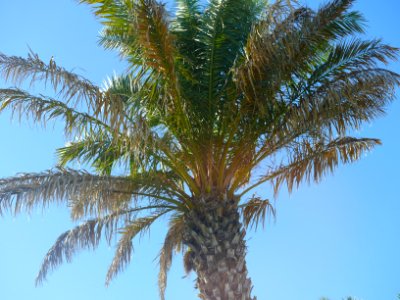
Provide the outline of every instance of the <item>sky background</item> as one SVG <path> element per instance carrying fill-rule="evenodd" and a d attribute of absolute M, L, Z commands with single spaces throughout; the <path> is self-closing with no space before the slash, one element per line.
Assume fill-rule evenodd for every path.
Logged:
<path fill-rule="evenodd" d="M 389 106 L 387 115 L 365 126 L 356 136 L 380 137 L 384 143 L 355 164 L 339 167 L 333 176 L 328 176 L 319 184 L 304 185 L 289 196 L 283 189 L 276 200 L 277 222 L 267 222 L 266 228 L 248 234 L 248 268 L 254 284 L 254 294 L 261 300 L 317 300 L 323 296 L 338 300 L 350 295 L 366 300 L 395 300 L 400 290 L 400 174 L 400 100 Z M 114 249 L 102 243 L 96 252 L 80 252 L 70 264 L 65 264 L 52 273 L 44 285 L 34 288 L 34 279 L 44 256 L 59 234 L 74 226 L 69 220 L 67 209 L 62 206 L 15 217 L 7 215 L 0 219 L 0 300 L 82 300 L 129 299 L 158 300 L 157 279 L 157 256 L 165 231 L 165 223 L 158 223 L 151 232 L 140 241 L 135 240 L 135 251 L 131 265 L 105 289 L 104 283 L 106 271 L 112 259 Z M 10 55 L 26 56 L 29 47 L 47 62 L 53 55 L 56 63 L 81 74 L 100 85 L 107 75 L 123 72 L 124 66 L 115 53 L 102 50 L 96 43 L 100 26 L 88 7 L 71 0 L 0 0 L 0 52 Z M 11 122 L 9 113 L 1 113 L 0 118 L 0 177 L 12 176 L 19 172 L 36 172 L 52 168 L 56 164 L 55 149 L 64 145 L 65 140 L 59 123 L 44 129 L 24 121 L 20 124 L 15 120 Z M 382 38 L 391 45 L 400 46 L 399 22 L 400 0 L 359 0 L 355 8 L 363 13 L 368 21 L 368 36 Z M 170 273 L 166 297 L 172 300 L 195 300 L 194 275 L 184 278 L 181 256 L 177 255 Z M 272 197 L 268 186 L 257 190 L 263 197 Z M 400 73 L 400 63 L 392 63 L 390 68 Z M 315 7 L 320 1 L 302 1 Z M 0 87 L 10 86 L 0 80 Z"/>

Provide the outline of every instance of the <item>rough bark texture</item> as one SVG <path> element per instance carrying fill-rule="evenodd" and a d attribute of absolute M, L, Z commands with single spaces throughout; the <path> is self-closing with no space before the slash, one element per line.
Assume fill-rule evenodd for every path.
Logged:
<path fill-rule="evenodd" d="M 185 220 L 187 229 L 184 236 L 185 244 L 190 247 L 189 257 L 186 258 L 186 263 L 191 265 L 191 266 L 197 274 L 197 287 L 200 292 L 199 297 L 204 300 L 256 300 L 256 298 L 251 296 L 252 284 L 247 275 L 247 270 L 245 258 L 246 252 L 246 247 L 244 238 L 245 232 L 241 224 L 237 207 L 233 201 L 223 201 L 215 199 L 208 199 L 187 215 Z"/>

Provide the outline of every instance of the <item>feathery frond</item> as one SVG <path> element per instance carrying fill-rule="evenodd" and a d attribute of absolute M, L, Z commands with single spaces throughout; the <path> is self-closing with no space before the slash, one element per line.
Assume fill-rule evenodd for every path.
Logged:
<path fill-rule="evenodd" d="M 259 197 L 253 196 L 244 204 L 240 205 L 242 217 L 244 222 L 244 225 L 247 229 L 248 227 L 252 228 L 254 226 L 256 230 L 259 223 L 264 227 L 265 220 L 267 215 L 271 217 L 275 218 L 276 214 L 275 209 L 272 205 L 268 199 L 263 200 Z"/>
<path fill-rule="evenodd" d="M 183 246 L 183 239 L 182 235 L 184 230 L 184 224 L 183 220 L 182 215 L 178 215 L 173 217 L 170 221 L 169 229 L 166 235 L 164 243 L 160 252 L 159 259 L 160 269 L 158 277 L 158 283 L 159 287 L 160 297 L 163 300 L 165 299 L 165 292 L 167 284 L 167 278 L 168 272 L 172 263 L 173 254 L 174 250 L 179 251 Z"/>
<path fill-rule="evenodd" d="M 57 119 L 62 119 L 65 127 L 65 133 L 70 135 L 74 133 L 79 134 L 86 131 L 90 132 L 100 127 L 105 130 L 110 130 L 110 127 L 102 121 L 87 113 L 80 112 L 70 107 L 64 103 L 48 97 L 42 96 L 36 96 L 32 95 L 27 92 L 17 88 L 11 89 L 0 89 L 0 112 L 8 108 L 11 110 L 12 114 L 17 114 L 20 120 L 24 119 L 26 117 L 31 117 L 34 122 L 46 125 L 50 120 Z"/>
<path fill-rule="evenodd" d="M 169 211 L 167 210 L 152 216 L 140 218 L 135 220 L 129 224 L 121 230 L 121 237 L 118 243 L 114 258 L 111 264 L 107 273 L 106 280 L 106 285 L 108 285 L 113 278 L 121 271 L 125 268 L 130 261 L 133 250 L 132 240 L 139 234 L 142 234 L 147 231 L 154 221 Z"/>
<path fill-rule="evenodd" d="M 121 177 L 108 177 L 93 175 L 83 171 L 78 171 L 70 169 L 56 169 L 40 173 L 28 173 L 17 176 L 0 180 L 0 213 L 2 214 L 6 211 L 11 211 L 16 214 L 23 210 L 30 212 L 36 207 L 40 207 L 45 208 L 52 203 L 64 203 L 69 199 L 83 194 L 93 202 L 96 202 L 107 197 L 108 201 L 103 200 L 102 203 L 108 207 L 113 203 L 117 203 L 119 201 L 111 201 L 111 199 L 117 200 L 122 196 L 126 198 L 126 186 L 129 185 L 129 180 Z M 97 188 L 98 193 L 94 194 L 87 192 L 96 190 Z"/>
<path fill-rule="evenodd" d="M 317 182 L 321 180 L 322 176 L 328 172 L 332 172 L 339 163 L 350 163 L 360 159 L 363 154 L 369 151 L 375 146 L 382 144 L 378 139 L 374 139 L 346 137 L 342 137 L 326 143 L 322 140 L 313 144 L 305 140 L 297 143 L 293 143 L 292 147 L 289 151 L 288 163 L 277 167 L 275 170 L 269 172 L 263 176 L 254 184 L 241 193 L 242 196 L 256 186 L 268 181 L 272 183 L 274 187 L 275 193 L 277 193 L 282 183 L 285 181 L 290 192 L 295 185 L 297 186 L 304 180 L 308 182 L 313 181 Z"/>
<path fill-rule="evenodd" d="M 31 51 L 28 55 L 28 58 L 23 58 L 15 56 L 7 56 L 0 53 L 0 72 L 2 77 L 15 83 L 20 83 L 26 80 L 30 80 L 31 85 L 39 81 L 43 82 L 45 84 L 49 84 L 64 98 L 69 101 L 73 98 L 79 100 L 86 100 L 86 104 L 90 107 L 92 102 L 97 98 L 100 92 L 99 88 L 88 80 L 78 75 L 68 71 L 61 67 L 57 66 L 53 59 L 47 64 L 39 58 L 39 56 Z"/>

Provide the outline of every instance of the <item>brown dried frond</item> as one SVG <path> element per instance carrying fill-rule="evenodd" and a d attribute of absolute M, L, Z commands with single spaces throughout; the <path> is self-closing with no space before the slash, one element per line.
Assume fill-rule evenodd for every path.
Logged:
<path fill-rule="evenodd" d="M 173 255 L 173 251 L 179 251 L 182 246 L 182 236 L 184 228 L 184 224 L 183 220 L 182 215 L 177 215 L 172 218 L 169 225 L 169 229 L 165 238 L 164 243 L 159 255 L 159 261 L 160 269 L 158 277 L 158 281 L 160 297 L 163 300 L 165 299 L 165 292 L 167 284 L 167 277 L 172 261 Z"/>
<path fill-rule="evenodd" d="M 351 137 L 343 137 L 324 143 L 323 141 L 311 143 L 306 140 L 300 141 L 298 145 L 294 146 L 291 151 L 289 162 L 287 165 L 283 165 L 265 176 L 260 180 L 272 182 L 276 193 L 283 182 L 286 182 L 289 192 L 295 185 L 298 186 L 304 179 L 308 182 L 313 181 L 318 182 L 326 173 L 331 172 L 341 163 L 350 163 L 359 159 L 364 153 L 369 151 L 375 146 L 381 144 L 380 140 L 376 139 L 362 138 L 359 139 Z"/>
<path fill-rule="evenodd" d="M 167 14 L 164 5 L 154 0 L 139 0 L 137 6 L 136 31 L 146 64 L 151 67 L 155 71 L 161 73 L 166 81 L 170 81 L 175 84 L 174 56 L 175 50 L 173 38 L 169 31 L 169 25 L 167 21 Z"/>
<path fill-rule="evenodd" d="M 276 218 L 276 212 L 270 201 L 267 199 L 264 200 L 259 197 L 254 196 L 248 200 L 247 203 L 240 205 L 242 217 L 244 222 L 245 227 L 248 228 L 248 227 L 253 228 L 253 225 L 257 230 L 258 224 L 262 223 L 263 228 L 265 221 L 267 213 L 269 217 Z"/>
<path fill-rule="evenodd" d="M 195 255 L 193 251 L 189 248 L 185 251 L 183 258 L 183 262 L 184 270 L 187 276 L 191 271 L 195 270 L 194 269 L 194 255 Z"/>

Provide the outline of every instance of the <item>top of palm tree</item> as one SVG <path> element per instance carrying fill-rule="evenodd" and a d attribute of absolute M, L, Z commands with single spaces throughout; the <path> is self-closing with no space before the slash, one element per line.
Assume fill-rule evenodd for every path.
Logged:
<path fill-rule="evenodd" d="M 365 22 L 361 14 L 350 9 L 354 0 L 333 0 L 314 10 L 291 1 L 278 0 L 271 4 L 264 0 L 210 0 L 206 6 L 195 0 L 176 0 L 176 11 L 168 12 L 163 4 L 155 0 L 81 0 L 91 5 L 104 26 L 99 43 L 108 49 L 116 49 L 131 66 L 127 74 L 111 79 L 106 87 L 100 88 L 84 78 L 60 67 L 52 60 L 47 64 L 32 52 L 25 58 L 0 54 L 0 71 L 3 77 L 16 83 L 27 80 L 34 84 L 40 80 L 55 88 L 56 97 L 33 95 L 17 87 L 0 90 L 0 110 L 9 109 L 21 117 L 31 117 L 33 121 L 43 123 L 60 118 L 64 121 L 66 133 L 76 137 L 73 142 L 58 150 L 59 168 L 39 174 L 28 174 L 0 180 L 0 212 L 28 210 L 36 206 L 47 206 L 50 202 L 67 200 L 74 219 L 93 218 L 61 236 L 46 256 L 37 281 L 42 282 L 48 272 L 79 249 L 96 247 L 103 233 L 109 239 L 118 232 L 122 233 L 114 260 L 107 275 L 107 282 L 129 262 L 132 248 L 131 240 L 163 215 L 170 215 L 170 226 L 160 256 L 160 287 L 163 294 L 173 251 L 182 248 L 183 215 L 211 199 L 222 202 L 231 201 L 241 210 L 245 226 L 256 226 L 263 221 L 266 213 L 275 212 L 268 201 L 251 194 L 254 188 L 266 182 L 271 183 L 276 193 L 284 183 L 290 190 L 304 181 L 317 181 L 340 164 L 356 161 L 364 152 L 381 143 L 378 139 L 349 137 L 363 122 L 369 122 L 384 113 L 386 105 L 394 98 L 395 87 L 399 85 L 399 75 L 384 67 L 397 56 L 398 50 L 377 39 L 367 40 L 361 38 Z M 67 164 L 77 160 L 87 164 L 97 175 L 66 168 Z M 121 164 L 126 169 L 124 176 L 113 176 L 113 169 Z M 255 166 L 262 166 L 262 176 L 253 177 Z"/>

